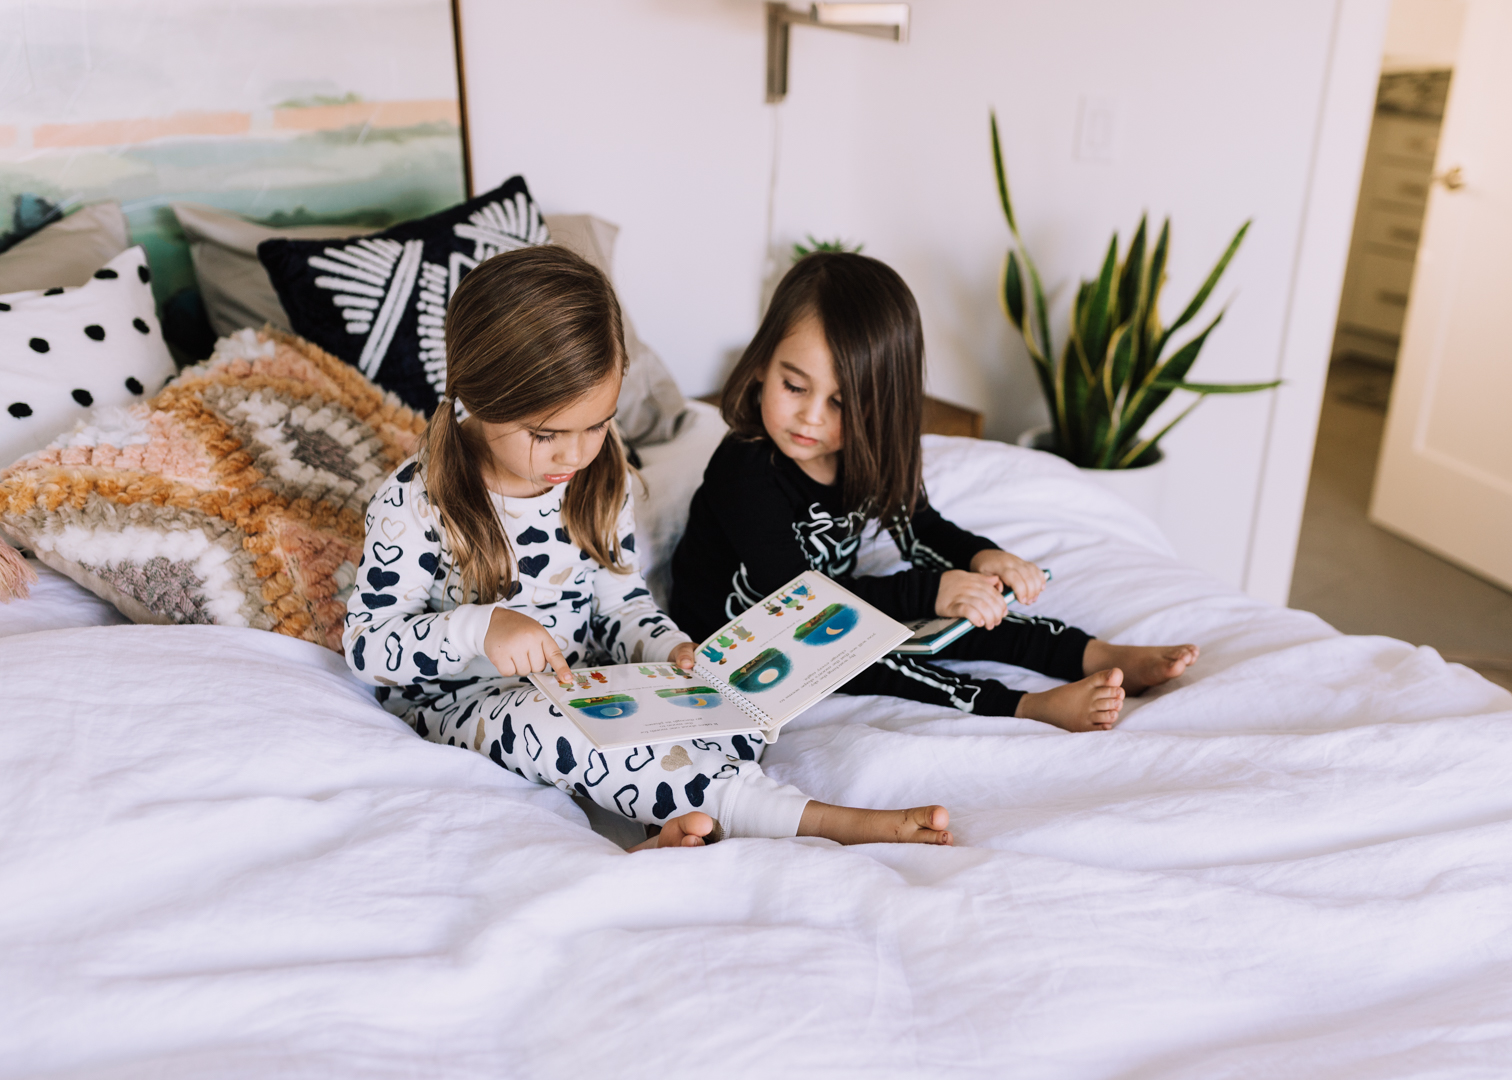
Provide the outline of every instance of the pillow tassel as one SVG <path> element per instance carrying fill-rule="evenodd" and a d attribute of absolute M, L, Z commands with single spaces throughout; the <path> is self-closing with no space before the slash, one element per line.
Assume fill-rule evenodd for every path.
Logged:
<path fill-rule="evenodd" d="M 0 602 L 8 603 L 12 599 L 29 597 L 29 585 L 38 581 L 37 576 L 19 552 L 0 538 Z"/>

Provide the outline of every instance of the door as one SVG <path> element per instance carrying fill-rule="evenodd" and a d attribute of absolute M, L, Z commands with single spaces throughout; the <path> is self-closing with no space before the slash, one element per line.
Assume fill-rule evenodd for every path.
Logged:
<path fill-rule="evenodd" d="M 1512 138 L 1512 63 L 1512 0 L 1470 0 L 1449 98 L 1429 201 L 1370 511 L 1372 521 L 1502 586 L 1512 589 Z"/>

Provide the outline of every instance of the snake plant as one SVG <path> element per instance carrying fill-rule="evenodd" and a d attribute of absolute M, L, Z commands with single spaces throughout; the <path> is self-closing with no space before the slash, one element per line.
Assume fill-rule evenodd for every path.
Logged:
<path fill-rule="evenodd" d="M 1244 238 L 1250 222 L 1242 225 L 1196 294 L 1170 326 L 1162 326 L 1158 306 L 1168 256 L 1170 221 L 1166 219 L 1152 248 L 1147 245 L 1147 222 L 1143 216 L 1121 261 L 1115 232 L 1096 280 L 1081 282 L 1072 306 L 1068 340 L 1059 363 L 1055 362 L 1044 291 L 1038 272 L 1020 237 L 1009 195 L 995 113 L 991 118 L 992 149 L 1000 201 L 1014 242 L 1005 259 L 1000 291 L 1005 313 L 1024 340 L 1050 408 L 1053 450 L 1080 467 L 1108 469 L 1135 468 L 1159 459 L 1158 442 L 1209 394 L 1247 393 L 1275 388 L 1281 381 L 1228 384 L 1186 382 L 1186 378 L 1207 339 L 1222 318 L 1221 310 L 1201 331 L 1166 356 L 1172 338 L 1198 315 Z M 1177 389 L 1198 395 L 1190 405 L 1152 435 L 1145 437 L 1141 431 L 1159 406 Z"/>

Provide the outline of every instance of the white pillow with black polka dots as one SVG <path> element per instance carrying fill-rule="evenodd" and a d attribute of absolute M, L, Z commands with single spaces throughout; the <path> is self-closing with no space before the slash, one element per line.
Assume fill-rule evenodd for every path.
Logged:
<path fill-rule="evenodd" d="M 0 294 L 0 469 L 45 446 L 98 406 L 121 406 L 152 396 L 177 373 L 157 322 L 145 251 L 137 245 L 109 261 L 84 286 Z"/>

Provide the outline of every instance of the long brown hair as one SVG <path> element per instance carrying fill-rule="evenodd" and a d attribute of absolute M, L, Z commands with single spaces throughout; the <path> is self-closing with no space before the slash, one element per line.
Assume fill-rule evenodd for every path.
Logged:
<path fill-rule="evenodd" d="M 790 269 L 776 289 L 763 322 L 726 383 L 720 411 L 735 436 L 749 439 L 766 438 L 760 407 L 761 386 L 777 347 L 798 321 L 812 314 L 821 322 L 839 386 L 844 441 L 841 449 L 842 503 L 846 511 L 862 511 L 886 527 L 912 516 L 923 498 L 921 445 L 924 345 L 921 322 L 914 297 L 899 275 L 884 263 L 859 254 L 819 252 L 803 258 Z"/>
<path fill-rule="evenodd" d="M 486 259 L 466 275 L 452 297 L 445 320 L 446 392 L 428 425 L 421 458 L 428 497 L 440 516 L 464 588 L 486 604 L 516 592 L 513 551 L 489 496 L 482 465 L 487 448 L 471 444 L 455 413 L 454 402 L 483 422 L 510 423 L 560 410 L 627 366 L 620 307 L 607 277 L 585 260 L 562 247 L 548 245 L 518 249 Z M 569 480 L 561 512 L 569 538 L 604 567 L 626 571 L 615 527 L 626 491 L 626 456 L 612 423 L 599 454 Z"/>

